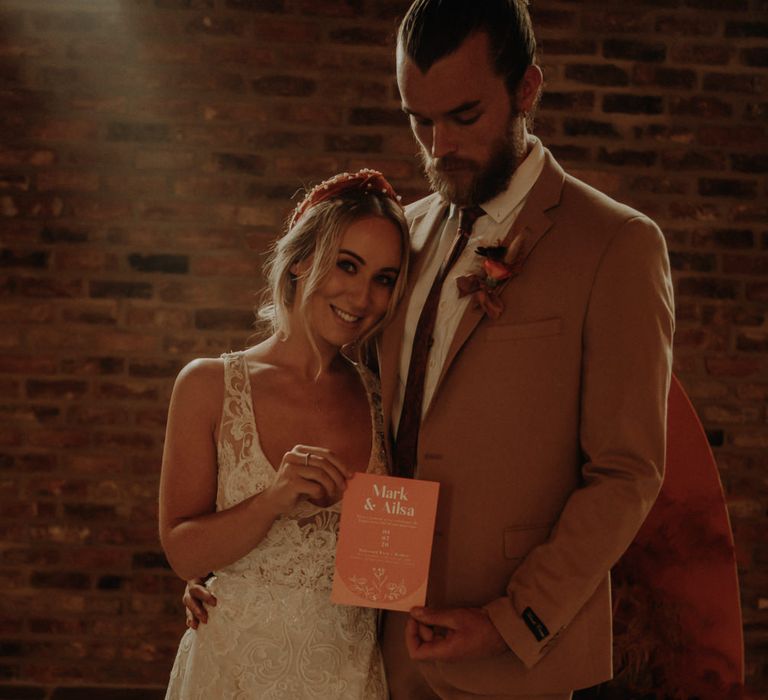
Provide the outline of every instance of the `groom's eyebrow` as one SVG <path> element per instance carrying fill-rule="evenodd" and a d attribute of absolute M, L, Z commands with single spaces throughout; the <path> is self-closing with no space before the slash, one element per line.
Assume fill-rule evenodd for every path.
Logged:
<path fill-rule="evenodd" d="M 446 112 L 445 115 L 450 116 L 462 113 L 473 109 L 480 105 L 481 100 L 473 100 L 462 103 Z M 422 118 L 424 116 L 404 105 L 400 106 L 404 113 L 409 116 L 413 116 Z"/>
<path fill-rule="evenodd" d="M 474 100 L 465 102 L 454 108 L 450 110 L 445 114 L 449 115 L 453 115 L 472 110 L 480 104 L 480 100 Z"/>

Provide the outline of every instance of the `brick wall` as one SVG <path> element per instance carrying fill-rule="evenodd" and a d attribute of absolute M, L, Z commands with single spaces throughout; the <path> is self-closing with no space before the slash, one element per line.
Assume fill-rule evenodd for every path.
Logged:
<path fill-rule="evenodd" d="M 393 82 L 391 39 L 405 0 L 1 0 L 0 7 L 0 573 L 4 583 L 0 606 L 0 697 L 102 697 L 72 686 L 146 688 L 133 694 L 104 693 L 104 697 L 156 697 L 166 678 L 183 623 L 179 599 L 181 586 L 165 563 L 156 536 L 156 494 L 166 408 L 174 375 L 191 358 L 239 348 L 247 341 L 264 245 L 277 233 L 297 188 L 341 170 L 370 166 L 384 170 L 409 199 L 425 191 Z M 535 0 L 535 12 L 547 84 L 535 130 L 573 173 L 656 218 L 668 238 L 677 294 L 676 369 L 701 415 L 720 467 L 738 547 L 750 689 L 757 698 L 768 690 L 768 553 L 766 512 L 768 425 L 768 205 L 766 201 L 768 86 L 768 3 L 764 0 Z"/>

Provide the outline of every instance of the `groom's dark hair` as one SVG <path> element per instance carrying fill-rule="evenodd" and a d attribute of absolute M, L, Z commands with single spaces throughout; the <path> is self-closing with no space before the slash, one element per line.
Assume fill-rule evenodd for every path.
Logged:
<path fill-rule="evenodd" d="M 458 49 L 471 34 L 484 31 L 489 37 L 491 61 L 498 75 L 503 77 L 509 94 L 513 95 L 526 69 L 535 62 L 536 44 L 526 0 L 415 0 L 401 22 L 398 33 L 398 44 L 405 53 L 423 72 L 427 72 L 434 63 Z"/>

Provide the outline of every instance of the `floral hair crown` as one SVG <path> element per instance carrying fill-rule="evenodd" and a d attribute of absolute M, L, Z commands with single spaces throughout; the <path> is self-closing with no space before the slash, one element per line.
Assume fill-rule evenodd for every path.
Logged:
<path fill-rule="evenodd" d="M 367 193 L 379 193 L 399 204 L 401 198 L 380 171 L 369 169 L 362 169 L 354 173 L 345 172 L 336 175 L 322 182 L 309 191 L 301 202 L 296 207 L 291 217 L 289 226 L 293 226 L 308 209 L 323 201 L 336 197 L 348 191 L 358 190 Z"/>

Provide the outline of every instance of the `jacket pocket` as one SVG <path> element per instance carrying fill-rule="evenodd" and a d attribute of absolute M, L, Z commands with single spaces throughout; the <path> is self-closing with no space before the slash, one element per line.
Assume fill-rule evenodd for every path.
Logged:
<path fill-rule="evenodd" d="M 508 559 L 523 559 L 533 548 L 547 540 L 551 529 L 551 525 L 534 525 L 532 526 L 520 526 L 504 528 L 503 535 L 504 556 Z"/>
<path fill-rule="evenodd" d="M 532 322 L 517 324 L 500 324 L 489 323 L 486 327 L 486 337 L 488 341 L 496 341 L 515 340 L 560 335 L 563 330 L 562 318 L 550 318 Z"/>

